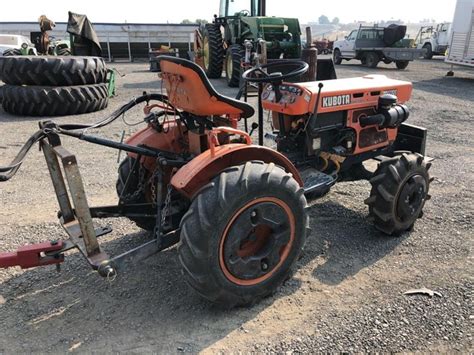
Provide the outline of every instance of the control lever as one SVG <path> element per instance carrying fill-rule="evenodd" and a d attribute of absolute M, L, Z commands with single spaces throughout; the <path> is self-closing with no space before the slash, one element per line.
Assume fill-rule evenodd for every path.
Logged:
<path fill-rule="evenodd" d="M 249 134 L 251 137 L 253 133 L 257 128 L 258 130 L 259 124 L 255 122 L 253 122 L 251 126 L 251 130 Z"/>

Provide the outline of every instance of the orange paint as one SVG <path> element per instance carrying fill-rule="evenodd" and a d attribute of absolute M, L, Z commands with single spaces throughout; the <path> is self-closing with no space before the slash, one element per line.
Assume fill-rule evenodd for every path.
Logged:
<path fill-rule="evenodd" d="M 248 203 L 236 212 L 232 217 L 225 229 L 219 245 L 219 261 L 221 269 L 227 279 L 236 284 L 242 286 L 251 286 L 262 282 L 268 279 L 277 272 L 287 258 L 293 245 L 295 237 L 295 219 L 293 213 L 288 205 L 281 200 L 273 197 L 263 197 L 254 200 Z M 236 219 L 247 209 L 259 203 L 265 203 L 268 202 L 273 203 L 283 208 L 288 217 L 290 225 L 290 241 L 284 246 L 283 246 L 280 252 L 280 261 L 270 272 L 258 278 L 249 280 L 240 279 L 231 274 L 226 265 L 224 258 L 224 245 L 230 229 Z M 249 252 L 250 248 L 249 248 L 244 251 Z"/>

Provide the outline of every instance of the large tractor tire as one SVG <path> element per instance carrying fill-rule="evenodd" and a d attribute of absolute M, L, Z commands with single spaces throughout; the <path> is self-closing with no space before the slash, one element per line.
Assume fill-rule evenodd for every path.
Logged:
<path fill-rule="evenodd" d="M 335 49 L 333 53 L 333 60 L 335 65 L 340 65 L 342 62 L 342 57 L 341 53 L 339 49 Z"/>
<path fill-rule="evenodd" d="M 369 207 L 369 214 L 373 217 L 376 228 L 389 235 L 399 235 L 404 232 L 412 229 L 417 219 L 422 217 L 425 202 L 430 199 L 429 190 L 430 179 L 428 171 L 432 164 L 427 162 L 422 155 L 414 153 L 409 154 L 405 154 L 382 161 L 370 182 L 372 186 L 370 196 L 365 202 Z"/>
<path fill-rule="evenodd" d="M 307 204 L 303 190 L 292 176 L 273 163 L 267 164 L 257 161 L 253 161 L 226 169 L 198 193 L 181 222 L 181 240 L 178 248 L 179 256 L 185 280 L 200 294 L 208 300 L 226 307 L 231 307 L 251 304 L 273 293 L 290 275 L 302 251 L 306 239 L 308 228 Z"/>
<path fill-rule="evenodd" d="M 423 48 L 425 51 L 424 55 L 423 56 L 424 59 L 431 59 L 433 58 L 433 54 L 432 47 L 430 43 L 428 43 L 424 45 Z"/>
<path fill-rule="evenodd" d="M 0 80 L 10 85 L 62 86 L 88 85 L 103 83 L 106 81 L 107 69 L 103 59 L 96 57 L 83 57 L 65 56 L 61 57 L 47 56 L 16 56 L 12 57 L 0 57 Z M 63 50 L 69 50 L 68 47 Z"/>
<path fill-rule="evenodd" d="M 241 45 L 235 44 L 230 46 L 227 50 L 225 61 L 226 76 L 227 82 L 229 87 L 239 87 L 240 83 L 241 75 L 241 60 L 245 54 L 245 49 Z"/>
<path fill-rule="evenodd" d="M 10 49 L 6 49 L 3 53 L 3 57 L 19 56 L 23 55 L 22 54 L 20 49 L 12 48 L 8 48 Z M 1 75 L 0 78 L 1 80 Z"/>
<path fill-rule="evenodd" d="M 214 79 L 220 78 L 222 75 L 224 59 L 224 51 L 222 34 L 220 30 L 220 27 L 213 24 L 206 24 L 203 33 L 203 54 L 204 70 L 207 76 Z"/>
<path fill-rule="evenodd" d="M 31 86 L 19 86 L 5 85 L 3 89 L 3 100 L 2 104 L 5 111 L 12 114 L 27 116 L 59 116 L 80 114 L 98 111 L 107 107 L 108 101 L 108 91 L 107 84 L 98 84 L 94 85 L 53 87 Z"/>
<path fill-rule="evenodd" d="M 145 193 L 139 191 L 140 176 L 139 175 L 139 164 L 136 163 L 136 159 L 127 156 L 120 164 L 118 170 L 118 178 L 116 184 L 116 189 L 118 197 L 124 200 L 124 202 L 132 204 L 138 204 L 147 203 Z M 153 231 L 156 224 L 155 220 L 147 218 L 129 218 L 141 228 L 148 231 Z"/>

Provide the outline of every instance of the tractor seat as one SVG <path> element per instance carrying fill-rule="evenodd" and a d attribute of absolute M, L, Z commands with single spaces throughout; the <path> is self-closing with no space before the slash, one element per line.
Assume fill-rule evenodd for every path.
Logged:
<path fill-rule="evenodd" d="M 244 102 L 227 97 L 220 94 L 215 90 L 201 67 L 194 63 L 188 60 L 180 58 L 168 56 L 160 56 L 158 59 L 162 74 L 163 83 L 166 88 L 168 97 L 171 104 L 176 108 L 193 114 L 199 116 L 228 116 L 234 118 L 248 118 L 254 115 L 255 112 L 252 106 Z"/>

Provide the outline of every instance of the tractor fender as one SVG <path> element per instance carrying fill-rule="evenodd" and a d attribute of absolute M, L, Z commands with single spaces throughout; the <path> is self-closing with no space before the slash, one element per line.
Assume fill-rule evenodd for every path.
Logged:
<path fill-rule="evenodd" d="M 199 190 L 208 183 L 223 170 L 229 167 L 239 165 L 248 161 L 257 160 L 267 163 L 273 163 L 279 166 L 292 175 L 299 184 L 303 187 L 303 181 L 296 167 L 282 154 L 270 148 L 255 145 L 239 144 L 226 144 L 215 148 L 213 155 L 211 150 L 207 150 L 196 157 L 176 172 L 171 181 L 172 187 L 188 198 L 192 199 Z"/>

